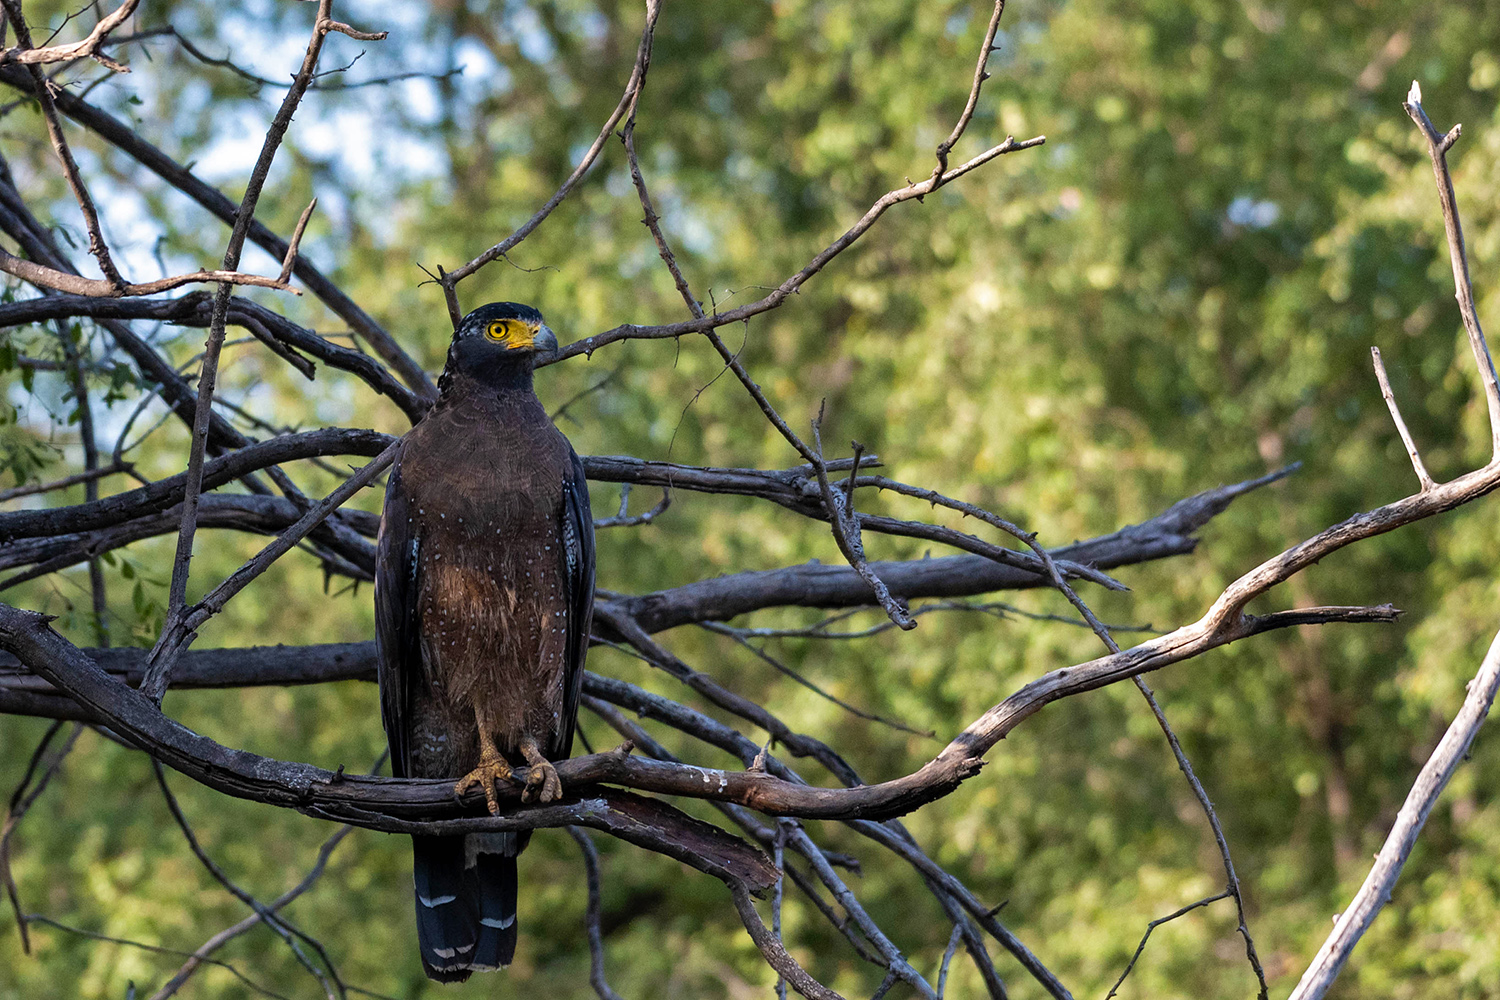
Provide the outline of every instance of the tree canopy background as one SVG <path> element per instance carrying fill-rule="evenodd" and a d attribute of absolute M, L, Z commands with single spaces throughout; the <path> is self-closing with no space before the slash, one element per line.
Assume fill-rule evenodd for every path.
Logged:
<path fill-rule="evenodd" d="M 1438 124 L 1465 123 L 1452 158 L 1483 318 L 1500 325 L 1491 277 L 1500 261 L 1500 4 L 1015 1 L 1007 13 L 969 140 L 976 147 L 1045 133 L 1047 146 L 1007 157 L 888 217 L 782 309 L 726 333 L 783 413 L 805 423 L 827 399 L 825 439 L 863 441 L 895 476 L 1000 510 L 1055 545 L 1145 519 L 1189 493 L 1300 460 L 1303 469 L 1217 518 L 1196 554 L 1122 571 L 1131 593 L 1088 594 L 1103 620 L 1167 629 L 1195 618 L 1238 572 L 1326 524 L 1411 491 L 1411 474 L 1368 364 L 1377 344 L 1437 479 L 1484 462 L 1484 406 L 1462 341 L 1429 166 L 1399 100 L 1415 77 Z M 1225 824 L 1273 992 L 1289 989 L 1360 879 L 1495 627 L 1500 507 L 1486 501 L 1345 551 L 1282 589 L 1283 605 L 1394 603 L 1408 612 L 1399 626 L 1333 626 L 1257 637 L 1152 678 Z M 618 98 L 641 27 L 636 3 L 343 3 L 339 17 L 392 35 L 380 44 L 333 37 L 325 66 L 361 59 L 308 95 L 258 211 L 285 233 L 313 194 L 320 202 L 302 250 L 434 371 L 450 338 L 441 296 L 417 266 L 466 259 L 528 217 L 572 167 Z M 988 8 L 948 2 L 756 0 L 732 5 L 665 4 L 635 140 L 664 221 L 695 289 L 734 305 L 793 272 L 903 176 L 922 177 L 963 100 Z M 983 775 L 907 819 L 924 847 L 990 902 L 1078 995 L 1103 995 L 1152 919 L 1215 891 L 1223 878 L 1205 821 L 1138 695 L 1119 686 L 1059 702 L 996 749 Z M 11 864 L 27 908 L 109 935 L 189 950 L 245 913 L 185 852 L 144 758 L 88 732 L 18 835 Z M 1336 987 L 1336 996 L 1500 997 L 1500 738 L 1484 732 L 1429 824 L 1395 895 Z M 1018 612 L 930 614 L 917 629 L 842 643 L 770 639 L 767 648 L 840 697 L 943 739 L 1030 677 L 1095 654 L 1088 630 L 1020 615 L 1069 612 L 1060 595 L 1008 595 Z M 541 373 L 538 387 L 579 451 L 775 469 L 797 461 L 698 339 L 619 344 Z M 616 146 L 523 247 L 463 286 L 467 304 L 505 298 L 539 305 L 564 342 L 625 322 L 675 321 L 684 311 L 643 226 L 623 156 Z M 609 979 L 623 996 L 764 996 L 773 980 L 714 882 L 624 845 L 602 841 Z M 74 86 L 207 176 L 236 198 L 280 89 L 201 62 L 161 34 L 121 49 L 133 73 L 83 72 Z M 600 586 L 639 593 L 727 571 L 840 558 L 826 528 L 735 498 L 682 495 L 651 525 L 600 534 Z M 358 831 L 292 915 L 324 941 L 348 981 L 398 996 L 434 995 L 416 962 L 406 839 Z M 222 742 L 281 757 L 367 769 L 384 745 L 373 686 L 171 693 L 167 709 Z M 582 865 L 568 837 L 544 831 L 524 859 L 518 964 L 444 995 L 588 994 Z M 140 274 L 192 269 L 218 255 L 225 227 L 132 162 L 74 128 L 114 248 Z M 764 699 L 792 725 L 838 743 L 870 780 L 906 773 L 942 744 L 847 715 L 719 636 L 686 632 L 673 645 L 732 689 Z M 206 629 L 200 646 L 366 639 L 374 633 L 368 587 L 325 587 L 314 558 L 283 560 Z M 329 828 L 299 814 L 229 799 L 179 779 L 173 783 L 208 849 L 245 885 L 274 896 L 305 874 Z M 78 450 L 65 379 L 19 362 L 61 355 L 52 331 L 8 330 L 0 350 L 0 459 L 18 480 L 47 476 Z M 31 958 L 7 926 L 0 938 L 0 996 L 123 996 L 169 976 L 175 960 L 34 926 Z M 309 5 L 252 0 L 143 4 L 139 29 L 169 24 L 201 49 L 272 81 L 286 80 L 306 41 Z M 344 377 L 302 383 L 252 343 L 227 349 L 221 384 L 230 399 L 277 426 L 336 422 L 402 432 L 402 414 Z M 1252 995 L 1231 906 L 1221 903 L 1159 928 L 1123 997 Z M 949 929 L 907 869 L 867 866 L 861 896 L 919 969 L 936 969 Z M 112 642 L 150 644 L 162 613 L 171 538 L 120 552 L 108 568 Z M 5 106 L 0 142 L 24 191 L 48 193 L 59 233 L 84 233 L 32 102 Z M 831 928 L 789 907 L 788 942 L 812 974 L 844 992 L 869 994 L 879 983 Z M 82 568 L 16 587 L 5 599 L 60 615 L 77 642 L 94 641 Z M 313 984 L 274 935 L 260 929 L 222 955 L 280 993 L 305 996 Z M 16 784 L 46 722 L 0 716 L 0 788 Z M 188 435 L 172 421 L 132 454 L 149 476 L 181 469 Z M 197 558 L 218 578 L 261 546 L 252 536 L 206 531 Z M 105 366 L 92 381 L 118 399 L 100 419 L 109 443 L 140 392 Z M 664 692 L 670 684 L 626 656 L 596 647 L 590 666 Z M 153 342 L 184 364 L 201 348 L 201 332 L 162 325 Z M 263 298 L 320 331 L 340 328 L 314 301 Z M 207 969 L 187 995 L 249 996 L 227 971 Z M 920 556 L 923 543 L 885 537 L 867 542 L 876 557 Z M 70 4 L 32 2 L 32 23 L 60 25 Z M 956 967 L 951 996 L 978 995 L 973 969 Z M 1037 988 L 997 956 L 1016 997 Z M 791 612 L 758 614 L 755 625 L 811 623 Z M 428 75 L 358 88 L 344 85 L 412 70 Z M 827 842 L 859 855 L 861 842 L 830 827 Z M 593 746 L 613 742 L 597 719 L 582 718 Z M 85 323 L 77 332 L 102 357 L 107 340 Z M 258 250 L 246 270 L 276 269 Z"/>

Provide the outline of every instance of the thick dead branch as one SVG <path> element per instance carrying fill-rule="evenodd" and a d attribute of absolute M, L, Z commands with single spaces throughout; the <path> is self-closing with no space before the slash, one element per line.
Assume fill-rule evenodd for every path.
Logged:
<path fill-rule="evenodd" d="M 128 68 L 101 54 L 98 50 L 110 41 L 109 35 L 135 12 L 140 0 L 125 0 L 116 9 L 100 19 L 88 36 L 78 42 L 32 48 L 28 42 L 0 50 L 0 64 L 11 63 L 30 65 L 72 61 L 83 58 L 91 58 L 117 72 L 129 72 Z"/>
<path fill-rule="evenodd" d="M 1018 724 L 1049 702 L 1176 662 L 1227 642 L 1273 628 L 1316 621 L 1393 621 L 1396 613 L 1390 608 L 1308 609 L 1289 616 L 1247 617 L 1237 630 L 1171 636 L 1092 663 L 1058 670 L 1027 686 L 973 724 L 932 761 L 910 775 L 877 784 L 831 789 L 796 784 L 764 772 L 719 770 L 669 764 L 616 754 L 595 754 L 558 763 L 556 772 L 568 789 L 608 783 L 656 793 L 739 803 L 768 814 L 827 819 L 884 818 L 902 814 L 946 795 L 983 767 L 980 755 Z M 112 677 L 46 625 L 46 617 L 0 604 L 0 644 L 33 671 L 68 694 L 122 737 L 174 768 L 227 794 L 292 808 L 326 818 L 393 832 L 410 832 L 414 819 L 460 822 L 452 831 L 485 829 L 483 820 L 446 820 L 451 816 L 484 812 L 483 796 L 477 791 L 455 801 L 450 782 L 341 776 L 309 765 L 280 761 L 224 747 L 165 718 L 150 700 Z M 520 794 L 501 789 L 507 807 Z"/>

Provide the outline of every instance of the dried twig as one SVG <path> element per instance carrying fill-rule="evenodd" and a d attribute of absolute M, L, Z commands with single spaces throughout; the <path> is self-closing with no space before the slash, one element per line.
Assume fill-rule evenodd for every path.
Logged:
<path fill-rule="evenodd" d="M 949 154 L 965 132 L 976 110 L 982 86 L 989 77 L 986 67 L 991 54 L 995 51 L 994 42 L 1005 5 L 1005 0 L 996 0 L 993 10 L 984 35 L 976 65 L 973 80 L 964 109 L 950 134 L 937 148 L 936 154 L 937 164 L 932 175 L 933 180 L 941 178 L 947 170 Z"/>
<path fill-rule="evenodd" d="M 1106 996 L 1106 1000 L 1113 998 L 1143 952 L 1151 934 L 1158 926 L 1176 919 L 1194 910 L 1228 897 L 1230 893 L 1227 891 L 1199 900 L 1163 917 L 1150 922 L 1138 946 L 1127 965 Z"/>
<path fill-rule="evenodd" d="M 187 487 L 167 607 L 166 623 L 151 656 L 152 668 L 143 687 L 149 697 L 159 701 L 167 687 L 174 662 L 191 628 L 184 623 L 186 592 L 207 441 L 207 430 L 232 285 L 221 283 L 215 296 L 207 346 L 200 374 L 196 414 L 187 473 Z M 289 89 L 269 127 L 236 216 L 224 258 L 224 270 L 235 271 L 270 167 L 304 93 L 312 80 L 323 44 L 332 26 L 332 0 L 319 0 L 314 30 L 293 86 Z"/>
<path fill-rule="evenodd" d="M 23 37 L 17 46 L 0 50 L 0 64 L 17 63 L 30 66 L 58 62 L 66 62 L 84 58 L 91 58 L 115 72 L 129 72 L 129 68 L 101 54 L 99 50 L 107 44 L 124 39 L 110 40 L 109 34 L 132 15 L 141 0 L 123 0 L 119 7 L 98 21 L 88 36 L 78 42 L 33 48 L 28 38 Z"/>
<path fill-rule="evenodd" d="M 211 955 L 229 941 L 261 923 L 266 913 L 274 914 L 310 889 L 326 870 L 327 863 L 333 851 L 354 828 L 345 824 L 339 828 L 321 845 L 315 864 L 298 884 L 244 919 L 216 934 L 192 953 L 169 981 L 153 994 L 150 1000 L 168 1000 L 206 963 L 213 963 Z"/>
<path fill-rule="evenodd" d="M 605 976 L 601 918 L 601 880 L 598 853 L 589 834 L 579 827 L 570 826 L 565 829 L 579 845 L 583 853 L 586 874 L 588 898 L 586 914 L 586 922 L 591 958 L 590 982 L 600 1000 L 622 1000 L 609 985 Z"/>
<path fill-rule="evenodd" d="M 289 922 L 278 916 L 232 880 L 202 847 L 168 784 L 161 764 L 153 759 L 152 769 L 169 810 L 183 835 L 191 851 L 213 878 L 229 892 L 252 909 L 273 930 L 284 940 L 300 964 L 318 980 L 329 1000 L 341 1000 L 345 995 L 345 988 L 321 943 L 299 930 Z M 302 941 L 315 949 L 327 970 L 326 974 L 303 951 L 297 940 Z"/>
<path fill-rule="evenodd" d="M 458 305 L 456 284 L 488 263 L 504 255 L 529 236 L 567 196 L 594 163 L 616 126 L 637 101 L 649 67 L 655 28 L 660 11 L 660 0 L 646 0 L 646 20 L 633 68 L 620 101 L 575 169 L 546 203 L 525 223 L 506 238 L 458 268 L 445 272 L 440 269 L 440 280 L 455 327 L 462 312 Z"/>
<path fill-rule="evenodd" d="M 1401 414 L 1393 393 L 1381 355 L 1378 347 L 1371 346 L 1373 364 L 1382 394 L 1394 423 L 1406 449 L 1423 491 L 1430 489 L 1436 485 L 1429 475 L 1413 439 Z"/>
<path fill-rule="evenodd" d="M 30 942 L 26 916 L 20 903 L 19 894 L 10 866 L 10 843 L 15 830 L 31 806 L 46 788 L 77 740 L 83 727 L 75 723 L 66 741 L 37 778 L 37 773 L 47 749 L 63 725 L 59 720 L 47 729 L 30 758 L 21 780 L 12 794 L 8 804 L 4 823 L 0 827 L 0 873 L 17 922 L 23 953 L 30 955 Z"/>
<path fill-rule="evenodd" d="M 1423 109 L 1421 87 L 1414 80 L 1403 106 L 1424 137 L 1437 184 L 1455 284 L 1455 294 L 1483 386 L 1488 408 L 1492 442 L 1492 460 L 1500 460 L 1500 387 L 1491 355 L 1477 316 L 1462 232 L 1451 175 L 1446 160 L 1446 154 L 1463 132 L 1461 124 L 1457 124 L 1446 134 L 1439 133 Z"/>

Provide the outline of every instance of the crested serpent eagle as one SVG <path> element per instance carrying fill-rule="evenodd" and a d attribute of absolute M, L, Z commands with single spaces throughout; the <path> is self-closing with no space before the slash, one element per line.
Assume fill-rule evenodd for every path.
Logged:
<path fill-rule="evenodd" d="M 456 794 L 478 786 L 495 814 L 497 784 L 510 781 L 513 767 L 530 766 L 523 799 L 556 800 L 563 792 L 552 762 L 570 755 L 592 613 L 594 570 L 593 526 L 582 464 L 533 393 L 533 365 L 539 354 L 556 351 L 557 341 L 535 308 L 496 302 L 469 313 L 455 331 L 434 407 L 406 436 L 389 478 L 379 536 L 375 591 L 382 717 L 396 776 L 454 779 Z M 529 832 L 413 837 L 417 930 L 424 971 L 434 980 L 455 981 L 510 963 L 516 946 L 517 857 L 529 840 Z"/>

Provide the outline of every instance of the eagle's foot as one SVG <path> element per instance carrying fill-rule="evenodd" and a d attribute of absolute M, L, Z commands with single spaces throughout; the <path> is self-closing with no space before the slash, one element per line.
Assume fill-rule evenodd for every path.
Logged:
<path fill-rule="evenodd" d="M 562 795 L 562 786 L 555 767 L 542 754 L 535 737 L 527 736 L 522 739 L 519 748 L 530 766 L 522 796 L 522 802 L 539 801 L 545 803 L 560 799 Z"/>
<path fill-rule="evenodd" d="M 514 773 L 508 762 L 494 748 L 484 747 L 481 751 L 481 757 L 478 766 L 459 780 L 454 787 L 455 794 L 461 796 L 476 785 L 481 787 L 485 795 L 488 810 L 491 815 L 499 815 L 499 803 L 496 794 L 496 786 L 501 782 L 511 781 Z"/>

